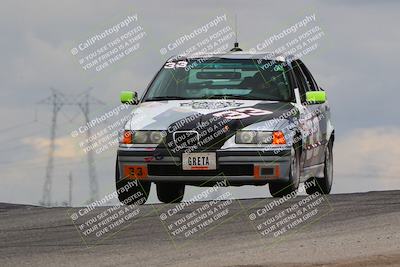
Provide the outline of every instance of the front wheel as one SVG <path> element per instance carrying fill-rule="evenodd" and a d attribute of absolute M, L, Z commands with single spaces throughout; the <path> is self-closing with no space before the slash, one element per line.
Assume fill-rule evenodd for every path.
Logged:
<path fill-rule="evenodd" d="M 329 194 L 331 190 L 333 182 L 333 162 L 332 143 L 330 142 L 325 149 L 324 170 L 324 176 L 320 178 L 318 178 L 312 177 L 305 182 L 312 186 L 310 186 L 306 187 L 306 192 L 310 195 L 316 192 L 318 192 L 322 194 Z"/>
<path fill-rule="evenodd" d="M 183 199 L 184 194 L 185 190 L 185 184 L 173 183 L 157 183 L 156 188 L 157 186 L 157 195 L 159 200 L 164 203 L 178 203 L 182 201 Z"/>
<path fill-rule="evenodd" d="M 282 197 L 286 195 L 293 193 L 291 192 L 296 192 L 297 194 L 297 190 L 299 186 L 300 180 L 300 153 L 299 149 L 297 149 L 291 148 L 294 150 L 294 154 L 292 157 L 289 172 L 289 181 L 284 183 L 280 182 L 271 182 L 269 185 L 269 190 L 272 196 L 275 197 Z"/>

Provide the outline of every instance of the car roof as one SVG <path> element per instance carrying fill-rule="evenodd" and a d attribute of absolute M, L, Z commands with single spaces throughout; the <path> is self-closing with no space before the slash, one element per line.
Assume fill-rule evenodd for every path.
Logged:
<path fill-rule="evenodd" d="M 260 59 L 273 60 L 283 62 L 294 59 L 292 55 L 285 55 L 277 53 L 269 52 L 262 52 L 240 51 L 236 51 L 234 52 L 231 51 L 223 53 L 196 53 L 189 55 L 179 55 L 173 56 L 167 60 L 171 61 L 179 59 L 182 60 L 188 59 L 189 60 L 207 58 L 216 58 L 237 59 Z"/>

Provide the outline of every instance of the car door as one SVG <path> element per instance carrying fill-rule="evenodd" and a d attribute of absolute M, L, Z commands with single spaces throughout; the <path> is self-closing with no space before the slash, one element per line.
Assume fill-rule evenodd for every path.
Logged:
<path fill-rule="evenodd" d="M 309 162 L 309 166 L 316 165 L 324 162 L 324 150 L 327 131 L 327 122 L 326 124 L 327 116 L 327 112 L 329 108 L 327 103 L 313 103 L 305 102 L 304 105 L 306 105 L 308 109 L 311 114 L 310 120 L 313 127 L 309 137 L 309 146 L 307 150 L 307 161 Z M 314 79 L 311 73 L 307 68 L 304 63 L 297 59 L 297 63 L 300 68 L 306 83 L 306 92 L 311 91 L 321 91 Z"/>
<path fill-rule="evenodd" d="M 303 146 L 302 147 L 303 151 L 301 155 L 300 163 L 301 165 L 301 170 L 304 167 L 311 165 L 308 158 L 309 156 L 308 150 L 307 148 L 310 142 L 310 137 L 308 133 L 311 130 L 312 126 L 307 118 L 310 117 L 311 113 L 309 107 L 305 105 L 306 99 L 306 81 L 298 64 L 294 61 L 291 63 L 296 85 L 300 95 L 300 104 L 296 104 L 300 114 L 298 123 L 302 136 L 302 142 Z"/>

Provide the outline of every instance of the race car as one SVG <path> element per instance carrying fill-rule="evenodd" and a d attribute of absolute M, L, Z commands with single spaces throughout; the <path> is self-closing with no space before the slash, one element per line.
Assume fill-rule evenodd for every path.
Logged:
<path fill-rule="evenodd" d="M 116 162 L 116 184 L 119 200 L 125 204 L 132 204 L 138 195 L 146 201 L 150 191 L 151 184 L 155 182 L 158 199 L 165 203 L 179 202 L 183 200 L 186 185 L 211 186 L 223 181 L 228 186 L 255 185 L 269 185 L 270 194 L 274 197 L 280 197 L 297 192 L 300 183 L 305 182 L 308 195 L 317 192 L 328 195 L 331 190 L 333 178 L 333 156 L 334 132 L 326 93 L 317 83 L 302 61 L 293 57 L 270 53 L 251 53 L 236 51 L 227 53 L 172 57 L 162 66 L 140 98 L 136 92 L 124 91 L 120 95 L 122 104 L 133 104 L 132 117 L 128 120 L 121 133 Z"/>

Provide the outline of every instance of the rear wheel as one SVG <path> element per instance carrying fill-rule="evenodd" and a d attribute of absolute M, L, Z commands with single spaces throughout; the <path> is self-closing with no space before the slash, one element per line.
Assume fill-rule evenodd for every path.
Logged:
<path fill-rule="evenodd" d="M 173 183 L 157 183 L 157 195 L 159 200 L 164 203 L 178 203 L 182 201 L 183 199 L 184 194 L 185 190 L 185 184 Z"/>
<path fill-rule="evenodd" d="M 116 188 L 118 196 L 119 201 L 126 205 L 140 204 L 140 205 L 144 204 L 147 200 L 150 192 L 151 182 L 146 181 L 129 179 L 125 178 L 126 179 L 121 179 L 119 170 L 118 165 L 118 160 L 117 158 L 116 169 Z"/>
<path fill-rule="evenodd" d="M 311 195 L 312 194 L 316 192 L 318 192 L 322 194 L 329 194 L 331 190 L 333 182 L 333 163 L 332 144 L 330 141 L 325 150 L 324 171 L 324 176 L 320 178 L 312 177 L 305 182 L 309 185 L 306 189 L 307 194 Z"/>
<path fill-rule="evenodd" d="M 284 183 L 280 182 L 273 182 L 269 183 L 269 190 L 272 196 L 275 197 L 282 197 L 293 192 L 297 192 L 298 186 L 299 188 L 300 178 L 300 153 L 299 149 L 296 149 L 292 148 L 294 151 L 294 155 L 292 156 L 289 173 L 289 181 Z"/>

